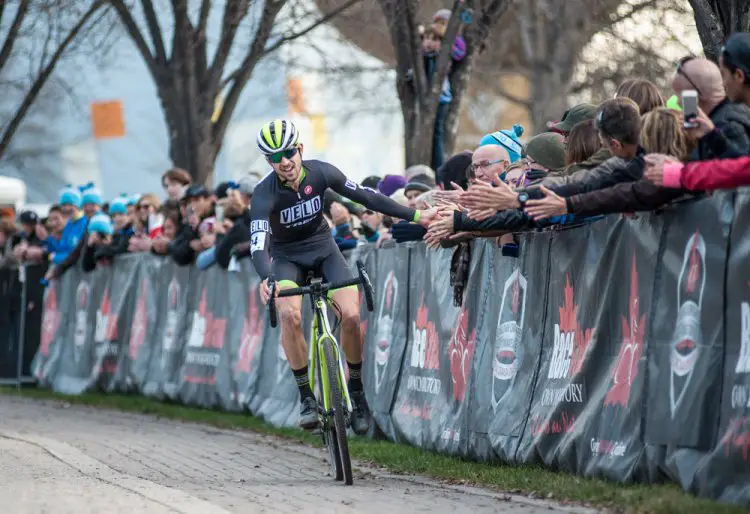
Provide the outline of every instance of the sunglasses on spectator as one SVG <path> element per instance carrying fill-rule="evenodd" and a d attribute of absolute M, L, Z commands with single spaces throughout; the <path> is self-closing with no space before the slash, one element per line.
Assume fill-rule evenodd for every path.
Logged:
<path fill-rule="evenodd" d="M 688 62 L 696 58 L 692 56 L 687 56 L 679 60 L 676 68 L 677 74 L 682 75 L 691 85 L 696 91 L 700 96 L 701 91 L 691 78 L 687 75 L 683 69 L 684 65 Z"/>
<path fill-rule="evenodd" d="M 295 147 L 290 149 L 268 155 L 268 160 L 274 164 L 280 164 L 283 158 L 291 159 L 298 153 L 298 148 Z"/>
<path fill-rule="evenodd" d="M 140 210 L 147 210 L 151 208 L 153 206 L 149 204 L 140 204 L 136 207 Z"/>

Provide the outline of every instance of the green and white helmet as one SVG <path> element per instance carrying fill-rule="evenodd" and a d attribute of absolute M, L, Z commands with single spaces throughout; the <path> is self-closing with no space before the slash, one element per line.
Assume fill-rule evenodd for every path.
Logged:
<path fill-rule="evenodd" d="M 257 143 L 260 150 L 263 154 L 268 155 L 290 149 L 299 145 L 299 133 L 292 121 L 286 120 L 276 119 L 264 125 L 259 131 L 257 137 Z"/>

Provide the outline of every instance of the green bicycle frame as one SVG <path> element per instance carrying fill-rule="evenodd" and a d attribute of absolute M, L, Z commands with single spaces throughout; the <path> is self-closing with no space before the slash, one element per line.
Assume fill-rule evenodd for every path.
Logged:
<path fill-rule="evenodd" d="M 311 329 L 309 353 L 309 371 L 311 383 L 316 385 L 315 374 L 320 363 L 323 407 L 326 414 L 333 409 L 330 388 L 330 379 L 327 366 L 325 364 L 326 358 L 322 343 L 326 339 L 331 340 L 338 366 L 337 377 L 339 388 L 346 402 L 348 412 L 353 411 L 345 379 L 345 375 L 339 352 L 338 343 L 332 334 L 327 314 L 327 307 L 323 299 L 316 299 L 314 307 L 314 315 Z"/>

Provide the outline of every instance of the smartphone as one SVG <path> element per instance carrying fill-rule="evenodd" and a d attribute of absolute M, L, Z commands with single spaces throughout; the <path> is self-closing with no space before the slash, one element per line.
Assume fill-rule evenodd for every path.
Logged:
<path fill-rule="evenodd" d="M 216 205 L 215 208 L 215 216 L 216 220 L 220 223 L 224 221 L 224 213 L 225 207 L 222 205 Z"/>
<path fill-rule="evenodd" d="M 699 125 L 694 120 L 698 114 L 698 94 L 696 90 L 686 90 L 682 92 L 681 99 L 684 120 L 683 124 L 684 128 L 695 128 Z"/>

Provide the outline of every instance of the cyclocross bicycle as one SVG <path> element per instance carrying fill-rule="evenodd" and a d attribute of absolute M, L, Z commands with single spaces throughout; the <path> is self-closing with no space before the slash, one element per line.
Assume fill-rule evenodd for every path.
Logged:
<path fill-rule="evenodd" d="M 311 278 L 307 286 L 280 290 L 277 297 L 285 297 L 311 295 L 313 316 L 309 350 L 310 383 L 315 384 L 314 391 L 318 404 L 322 441 L 328 449 L 333 475 L 337 481 L 344 480 L 347 485 L 353 485 L 352 469 L 347 438 L 347 428 L 350 424 L 352 408 L 340 354 L 339 345 L 332 333 L 327 314 L 326 304 L 329 291 L 355 285 L 362 285 L 368 311 L 373 312 L 373 287 L 362 262 L 357 260 L 358 277 L 346 281 L 334 283 L 323 283 L 321 278 Z M 272 327 L 277 327 L 277 313 L 275 305 L 275 282 L 269 280 L 270 293 L 269 308 L 270 323 Z"/>

